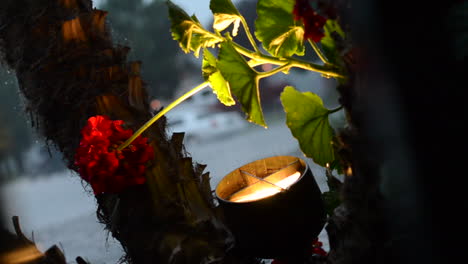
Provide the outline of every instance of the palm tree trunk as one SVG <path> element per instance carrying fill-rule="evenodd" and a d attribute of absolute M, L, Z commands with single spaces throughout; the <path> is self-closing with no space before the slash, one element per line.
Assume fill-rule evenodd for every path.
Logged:
<path fill-rule="evenodd" d="M 50 145 L 56 147 L 63 155 L 64 160 L 70 169 L 74 169 L 74 156 L 80 140 L 80 131 L 89 117 L 102 114 L 124 121 L 128 126 L 135 130 L 153 116 L 148 107 L 145 85 L 139 75 L 140 62 L 127 62 L 126 57 L 129 48 L 114 45 L 106 25 L 106 11 L 93 9 L 91 0 L 6 0 L 0 12 L 0 49 L 4 61 L 16 73 L 20 88 L 27 102 L 27 110 L 31 115 L 33 123 Z M 132 263 L 256 263 L 256 259 L 239 257 L 232 249 L 233 238 L 224 225 L 213 202 L 208 173 L 203 172 L 205 166 L 195 163 L 184 151 L 183 134 L 175 134 L 169 139 L 166 133 L 164 117 L 146 132 L 155 151 L 155 165 L 147 172 L 147 184 L 129 188 L 120 194 L 103 194 L 96 196 L 98 218 L 121 244 L 126 252 L 125 259 Z"/>

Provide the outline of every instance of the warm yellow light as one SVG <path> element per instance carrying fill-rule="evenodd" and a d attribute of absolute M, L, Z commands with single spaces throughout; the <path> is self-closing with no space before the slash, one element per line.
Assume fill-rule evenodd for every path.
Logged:
<path fill-rule="evenodd" d="M 301 174 L 299 173 L 301 172 L 295 172 L 295 173 L 275 183 L 275 185 L 276 185 L 284 189 L 288 188 L 290 186 L 296 182 L 299 178 Z"/>
<path fill-rule="evenodd" d="M 273 187 L 268 187 L 256 191 L 253 193 L 242 196 L 234 197 L 230 200 L 233 202 L 246 202 L 253 201 L 268 197 L 280 192 L 281 189 Z"/>
<path fill-rule="evenodd" d="M 60 0 L 61 4 L 65 7 L 69 9 L 76 8 L 78 6 L 76 0 Z"/>
<path fill-rule="evenodd" d="M 267 176 L 264 180 L 272 183 L 275 185 L 264 186 L 266 185 L 260 185 L 257 183 L 264 183 L 260 181 L 245 188 L 231 196 L 230 201 L 235 202 L 248 202 L 257 200 L 272 196 L 280 192 L 284 189 L 286 189 L 297 181 L 301 175 L 300 171 L 295 173 L 279 181 L 275 182 L 271 182 Z"/>
<path fill-rule="evenodd" d="M 36 246 L 30 245 L 32 246 L 27 246 L 23 248 L 18 249 L 14 251 L 0 255 L 0 263 L 13 264 L 19 264 L 36 260 L 44 256 L 43 255 L 43 254 L 37 250 Z"/>
<path fill-rule="evenodd" d="M 75 40 L 76 41 L 83 41 L 87 40 L 85 35 L 79 18 L 75 18 L 71 20 L 69 20 L 64 22 L 62 26 L 62 34 L 65 41 Z"/>

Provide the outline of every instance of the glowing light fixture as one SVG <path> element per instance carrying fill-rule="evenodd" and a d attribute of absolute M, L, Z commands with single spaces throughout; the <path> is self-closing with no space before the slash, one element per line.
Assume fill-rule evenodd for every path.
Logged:
<path fill-rule="evenodd" d="M 251 162 L 236 169 L 225 176 L 218 185 L 215 193 L 226 222 L 236 241 L 236 249 L 243 252 L 243 254 L 262 258 L 275 258 L 305 255 L 309 252 L 313 239 L 317 237 L 325 224 L 326 216 L 320 190 L 309 167 L 304 160 L 293 156 L 275 156 Z"/>

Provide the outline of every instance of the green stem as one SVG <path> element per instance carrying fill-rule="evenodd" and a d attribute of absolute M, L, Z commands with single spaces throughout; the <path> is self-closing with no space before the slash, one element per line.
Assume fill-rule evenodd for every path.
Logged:
<path fill-rule="evenodd" d="M 342 108 L 343 110 L 343 106 L 339 106 L 339 107 L 334 108 L 336 109 L 329 110 L 329 114 L 332 114 L 341 110 Z"/>
<path fill-rule="evenodd" d="M 207 87 L 208 87 L 209 83 L 208 81 L 202 83 L 183 95 L 170 104 L 165 108 L 164 108 L 157 114 L 148 121 L 142 126 L 128 139 L 121 145 L 118 147 L 118 151 L 123 149 L 129 145 L 140 135 L 147 129 L 155 122 L 165 114 L 188 98 L 202 90 Z"/>
<path fill-rule="evenodd" d="M 265 63 L 269 63 L 277 65 L 282 65 L 288 63 L 288 60 L 284 59 L 280 59 L 260 53 L 256 53 L 234 42 L 232 42 L 233 45 L 236 50 L 236 51 L 245 56 L 258 61 Z"/>
<path fill-rule="evenodd" d="M 246 33 L 247 37 L 248 38 L 256 53 L 260 53 L 260 52 L 254 39 L 251 33 L 248 25 L 244 17 L 242 16 L 240 16 L 241 20 L 241 22 Z"/>
<path fill-rule="evenodd" d="M 253 61 L 248 61 L 248 65 L 253 68 L 257 66 L 265 64 L 266 63 L 258 61 L 254 60 L 251 60 Z"/>
<path fill-rule="evenodd" d="M 308 40 L 309 44 L 310 44 L 322 62 L 326 64 L 330 64 L 329 63 L 322 51 L 320 49 L 315 42 L 309 39 Z"/>
<path fill-rule="evenodd" d="M 291 63 L 287 63 L 287 64 L 282 65 L 270 71 L 264 72 L 259 73 L 258 76 L 259 78 L 263 78 L 274 75 L 275 74 L 286 69 L 288 69 L 292 67 L 291 65 L 292 65 Z"/>
<path fill-rule="evenodd" d="M 345 76 L 335 71 L 328 65 L 320 65 L 308 62 L 293 58 L 282 58 L 280 59 L 270 56 L 259 53 L 256 53 L 243 47 L 238 44 L 233 42 L 234 48 L 241 54 L 252 59 L 266 63 L 270 63 L 276 65 L 283 65 L 288 64 L 292 67 L 302 68 L 303 69 L 320 73 L 326 76 L 341 79 L 345 79 Z"/>

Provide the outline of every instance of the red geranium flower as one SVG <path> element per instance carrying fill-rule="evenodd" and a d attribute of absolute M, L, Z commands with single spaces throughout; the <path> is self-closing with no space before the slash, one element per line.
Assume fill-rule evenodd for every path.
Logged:
<path fill-rule="evenodd" d="M 312 242 L 312 248 L 310 252 L 311 255 L 318 255 L 324 257 L 328 255 L 328 253 L 322 248 L 323 244 L 323 243 L 318 240 L 318 238 L 315 238 Z M 288 262 L 284 260 L 274 259 L 273 260 L 271 263 L 272 264 L 288 264 Z"/>
<path fill-rule="evenodd" d="M 328 253 L 322 248 L 323 244 L 323 243 L 318 240 L 318 238 L 315 238 L 312 244 L 312 254 L 314 254 L 322 256 L 327 256 Z"/>
<path fill-rule="evenodd" d="M 121 127 L 125 123 L 121 120 L 111 120 L 106 116 L 98 115 L 88 119 L 86 126 L 81 130 L 82 138 L 75 156 L 75 164 L 77 167 L 77 171 L 84 180 L 91 184 L 95 195 L 103 193 L 116 193 L 120 192 L 129 186 L 143 184 L 146 180 L 145 175 L 146 163 L 154 157 L 153 149 L 148 143 L 145 137 L 137 137 L 130 146 L 122 150 L 117 150 L 118 146 L 133 135 L 133 130 Z"/>
<path fill-rule="evenodd" d="M 311 39 L 315 42 L 319 42 L 324 36 L 323 27 L 326 22 L 326 18 L 318 14 L 310 5 L 308 0 L 296 0 L 295 5 L 293 11 L 295 21 L 302 21 L 304 25 L 304 39 Z"/>

